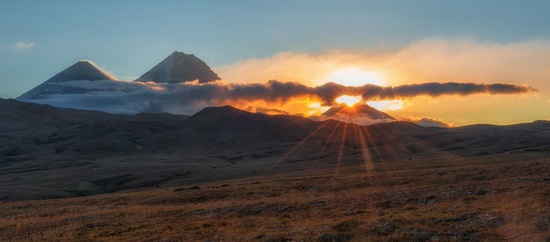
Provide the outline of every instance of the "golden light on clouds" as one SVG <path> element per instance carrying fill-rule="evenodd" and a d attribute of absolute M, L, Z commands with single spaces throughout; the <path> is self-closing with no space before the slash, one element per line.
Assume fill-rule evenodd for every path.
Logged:
<path fill-rule="evenodd" d="M 319 102 L 312 102 L 308 103 L 307 107 L 311 109 L 311 110 L 308 111 L 306 116 L 309 116 L 320 115 L 330 109 L 330 106 L 321 106 L 323 105 Z"/>
<path fill-rule="evenodd" d="M 492 95 L 479 95 L 468 97 L 457 96 L 427 97 L 415 97 L 404 100 L 369 100 L 368 104 L 378 109 L 398 115 L 409 115 L 433 117 L 463 125 L 475 123 L 484 123 L 507 124 L 521 122 L 527 122 L 538 119 L 548 119 L 546 112 L 550 98 L 550 88 L 548 81 L 550 70 L 547 65 L 550 61 L 550 41 L 530 41 L 515 43 L 499 43 L 483 42 L 472 39 L 447 40 L 443 39 L 424 39 L 401 48 L 380 52 L 366 50 L 356 51 L 329 51 L 317 54 L 282 52 L 269 57 L 248 59 L 224 66 L 213 68 L 227 82 L 244 83 L 264 82 L 268 80 L 293 81 L 309 86 L 319 86 L 329 81 L 352 86 L 370 84 L 385 86 L 394 86 L 435 82 L 479 83 L 489 84 L 497 82 L 523 85 L 527 84 L 539 90 L 538 95 L 528 94 L 512 97 L 496 97 Z M 311 102 L 304 102 L 306 111 L 299 111 L 307 114 L 310 110 L 318 110 L 318 107 L 307 107 Z"/>
<path fill-rule="evenodd" d="M 362 86 L 368 84 L 372 84 L 382 86 L 386 85 L 385 84 L 380 74 L 376 72 L 372 71 L 365 71 L 355 67 L 346 67 L 344 68 L 339 68 L 332 72 L 328 77 L 324 79 L 326 83 L 327 82 L 332 82 L 340 84 L 347 86 Z"/>
<path fill-rule="evenodd" d="M 394 111 L 395 110 L 399 110 L 404 108 L 404 102 L 401 100 L 384 100 L 380 101 L 371 101 L 367 102 L 368 105 L 375 108 L 379 110 L 385 111 L 390 110 Z"/>
<path fill-rule="evenodd" d="M 317 102 L 311 102 L 313 103 L 310 103 L 309 102 L 308 107 L 313 108 L 319 108 L 321 107 L 321 103 Z"/>
<path fill-rule="evenodd" d="M 135 84 L 147 86 L 150 90 L 158 91 L 163 92 L 161 91 L 166 91 L 166 88 L 158 83 L 152 82 L 135 82 Z"/>

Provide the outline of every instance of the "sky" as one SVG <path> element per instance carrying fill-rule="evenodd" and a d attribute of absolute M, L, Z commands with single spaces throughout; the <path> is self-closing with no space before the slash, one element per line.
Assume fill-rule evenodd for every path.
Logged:
<path fill-rule="evenodd" d="M 48 1 L 2 0 L 0 4 L 0 98 L 15 98 L 79 60 L 86 59 L 95 61 L 98 65 L 123 80 L 132 80 L 148 70 L 175 50 L 194 54 L 203 60 L 227 83 L 265 83 L 270 80 L 298 82 L 308 86 L 318 86 L 330 81 L 338 82 L 345 77 L 344 85 L 374 84 L 384 86 L 394 86 L 435 82 L 441 83 L 450 82 L 489 84 L 497 82 L 531 87 L 537 90 L 516 94 L 502 94 L 446 95 L 435 97 L 423 95 L 379 102 L 371 104 L 401 119 L 416 120 L 426 118 L 459 125 L 478 123 L 510 124 L 550 118 L 550 15 L 546 13 L 550 6 L 548 1 L 316 1 L 301 0 L 255 1 L 68 1 L 54 0 Z M 279 103 L 278 108 L 301 113 L 316 112 L 306 107 L 318 105 L 312 101 L 300 102 Z"/>

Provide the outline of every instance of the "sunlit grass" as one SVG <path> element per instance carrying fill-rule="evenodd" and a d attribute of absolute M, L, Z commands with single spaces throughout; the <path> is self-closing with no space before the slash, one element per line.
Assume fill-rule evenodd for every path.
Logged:
<path fill-rule="evenodd" d="M 546 159 L 517 157 L 508 160 L 498 157 L 489 157 L 436 161 L 424 160 L 383 163 L 366 174 L 362 164 L 340 168 L 340 174 L 336 176 L 328 169 L 300 175 L 284 174 L 268 178 L 199 184 L 199 189 L 159 189 L 141 192 L 102 195 L 89 197 L 32 201 L 4 202 L 0 203 L 0 240 L 110 240 L 125 241 L 148 240 L 262 240 L 288 238 L 296 240 L 315 240 L 324 235 L 339 235 L 354 241 L 415 239 L 462 240 L 468 238 L 479 240 L 500 240 L 507 239 L 528 241 L 541 240 L 550 236 L 547 226 L 548 211 L 543 171 L 550 169 L 550 161 Z M 441 162 L 449 165 L 442 167 Z"/>

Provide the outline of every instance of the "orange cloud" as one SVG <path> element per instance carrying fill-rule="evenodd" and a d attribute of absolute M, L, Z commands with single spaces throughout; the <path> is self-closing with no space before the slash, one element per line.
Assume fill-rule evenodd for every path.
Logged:
<path fill-rule="evenodd" d="M 304 53 L 283 52 L 267 58 L 243 60 L 232 64 L 213 68 L 225 81 L 240 83 L 256 83 L 274 79 L 284 81 L 293 81 L 302 83 L 310 86 L 322 84 L 330 79 L 330 75 L 339 68 L 353 68 L 365 71 L 376 70 L 365 64 L 365 56 L 352 53 L 348 53 L 340 51 L 332 51 L 327 53 L 316 55 L 312 55 Z"/>
<path fill-rule="evenodd" d="M 409 115 L 410 116 L 402 116 L 399 120 L 410 122 L 426 127 L 458 127 L 458 125 L 454 123 L 444 121 L 444 120 L 424 116 L 422 117 L 417 117 Z"/>
<path fill-rule="evenodd" d="M 383 53 L 331 51 L 319 54 L 313 54 L 286 52 L 279 53 L 267 58 L 255 58 L 243 60 L 229 65 L 215 67 L 216 72 L 226 81 L 239 83 L 263 82 L 268 80 L 293 81 L 299 82 L 309 86 L 320 85 L 329 79 L 331 73 L 341 68 L 347 68 L 351 67 L 365 71 L 370 71 L 378 73 L 387 85 L 400 85 L 404 84 L 447 81 L 452 82 L 468 82 L 485 83 L 502 82 L 518 84 L 529 84 L 533 86 L 549 86 L 545 83 L 550 75 L 550 70 L 545 63 L 550 63 L 550 42 L 542 41 L 531 41 L 519 43 L 505 44 L 479 42 L 471 39 L 455 40 L 429 39 L 414 43 L 399 50 Z"/>
<path fill-rule="evenodd" d="M 407 105 L 400 114 L 408 113 L 440 117 L 464 124 L 482 122 L 505 124 L 515 122 L 525 122 L 537 119 L 548 119 L 546 100 L 550 99 L 550 86 L 547 81 L 550 77 L 550 68 L 546 68 L 550 60 L 550 41 L 536 40 L 517 43 L 499 43 L 483 42 L 472 39 L 449 40 L 441 39 L 426 39 L 411 44 L 403 48 L 384 52 L 354 51 L 330 51 L 318 54 L 284 52 L 265 58 L 246 59 L 232 64 L 213 68 L 221 77 L 230 82 L 239 83 L 263 82 L 274 79 L 281 81 L 295 81 L 311 87 L 321 85 L 330 80 L 331 74 L 340 69 L 351 68 L 377 74 L 385 86 L 398 86 L 434 82 L 475 83 L 479 84 L 502 83 L 536 87 L 539 91 L 536 95 L 519 95 L 505 98 L 487 97 L 490 95 L 481 95 L 465 98 L 459 95 L 451 98 L 441 97 L 426 99 L 415 96 L 407 98 Z M 486 111 L 490 107 L 491 115 Z"/>

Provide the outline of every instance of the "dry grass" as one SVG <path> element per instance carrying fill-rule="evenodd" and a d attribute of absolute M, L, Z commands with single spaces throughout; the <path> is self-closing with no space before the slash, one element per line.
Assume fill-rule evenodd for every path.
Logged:
<path fill-rule="evenodd" d="M 0 241 L 31 240 L 63 241 L 80 240 L 153 241 L 244 240 L 273 241 L 319 241 L 438 240 L 487 240 L 550 241 L 550 160 L 542 154 L 535 158 L 518 154 L 505 156 L 470 159 L 413 161 L 375 164 L 377 169 L 368 173 L 357 167 L 349 167 L 336 174 L 330 170 L 237 180 L 177 188 L 168 188 L 78 198 L 7 202 L 0 203 Z"/>

